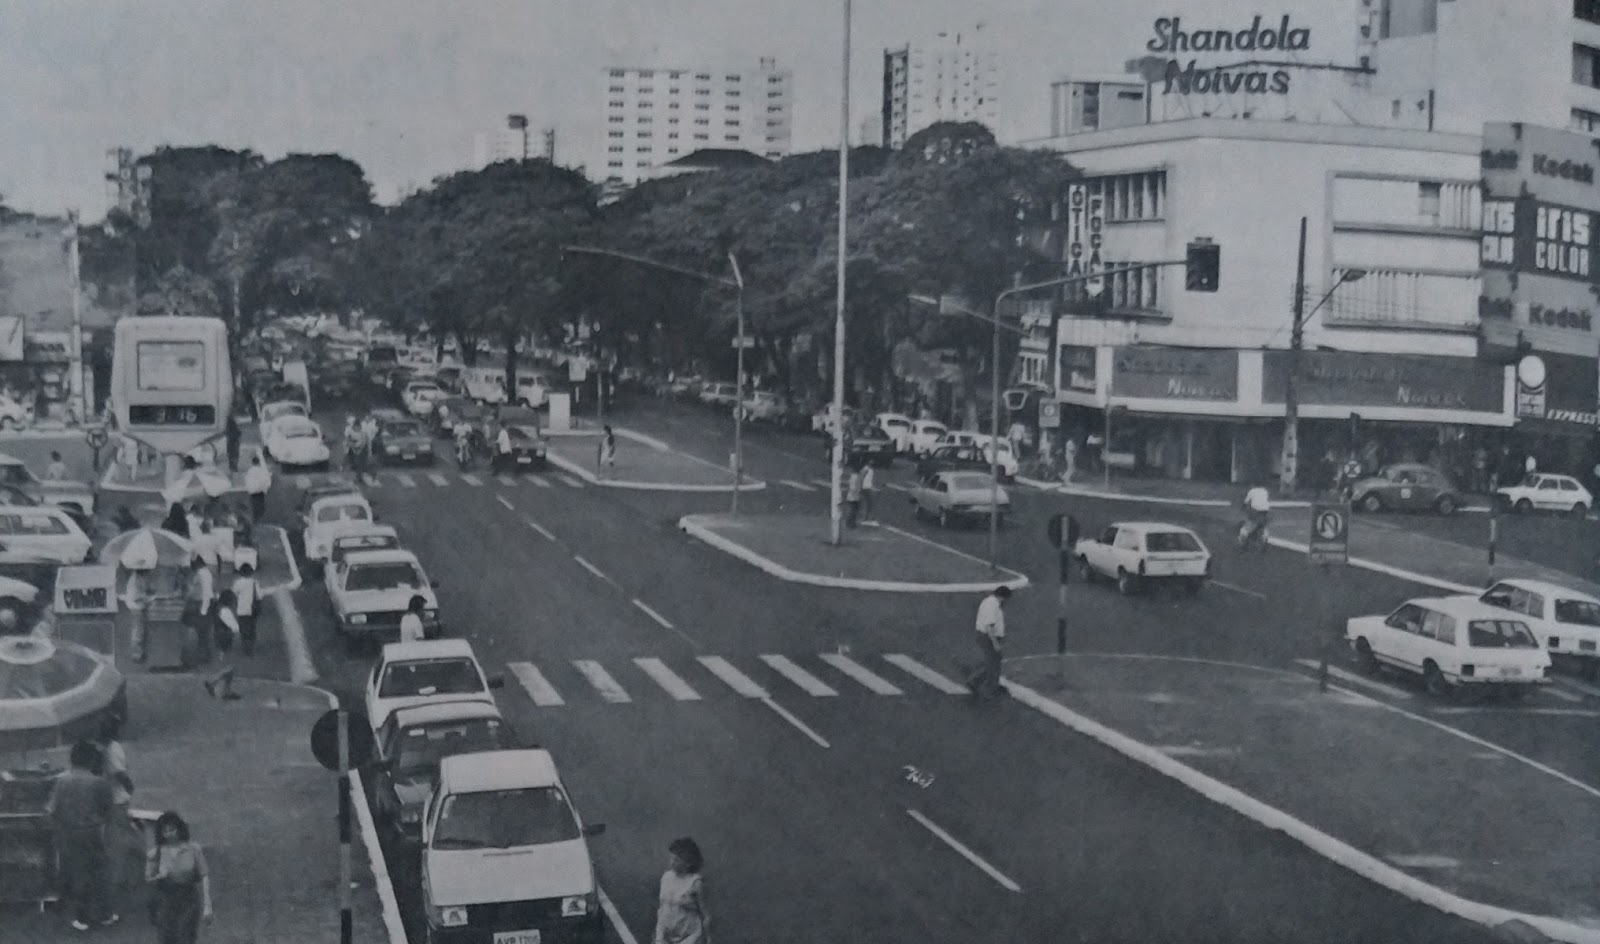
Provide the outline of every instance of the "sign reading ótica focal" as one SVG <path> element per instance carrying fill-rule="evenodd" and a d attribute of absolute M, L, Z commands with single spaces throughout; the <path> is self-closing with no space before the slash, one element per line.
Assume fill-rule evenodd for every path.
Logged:
<path fill-rule="evenodd" d="M 1309 28 L 1292 26 L 1290 16 L 1285 13 L 1275 28 L 1263 25 L 1263 16 L 1256 15 L 1248 26 L 1240 29 L 1209 28 L 1186 31 L 1179 16 L 1157 18 L 1153 25 L 1154 36 L 1145 45 L 1151 53 L 1159 55 L 1186 53 L 1245 52 L 1298 52 L 1310 49 L 1311 32 Z M 1168 62 L 1164 79 L 1163 94 L 1288 94 L 1290 86 L 1290 72 L 1282 68 L 1259 68 L 1259 63 L 1200 67 L 1198 59 L 1190 59 L 1185 65 L 1175 58 Z"/>

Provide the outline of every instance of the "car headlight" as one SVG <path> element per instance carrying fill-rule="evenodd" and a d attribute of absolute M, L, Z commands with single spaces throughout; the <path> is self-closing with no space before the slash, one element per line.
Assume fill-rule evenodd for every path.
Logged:
<path fill-rule="evenodd" d="M 400 816 L 400 822 L 403 824 L 416 824 L 421 821 L 421 807 L 409 807 L 402 809 Z"/>
<path fill-rule="evenodd" d="M 585 916 L 590 912 L 591 906 L 588 894 L 563 897 L 561 904 L 561 913 L 563 917 Z"/>
<path fill-rule="evenodd" d="M 353 625 L 362 625 L 366 624 L 368 618 L 366 614 L 361 614 L 359 613 L 348 616 L 348 622 Z"/>
<path fill-rule="evenodd" d="M 468 914 L 466 906 L 451 906 L 439 908 L 439 922 L 442 927 L 456 927 L 465 926 L 468 922 Z"/>

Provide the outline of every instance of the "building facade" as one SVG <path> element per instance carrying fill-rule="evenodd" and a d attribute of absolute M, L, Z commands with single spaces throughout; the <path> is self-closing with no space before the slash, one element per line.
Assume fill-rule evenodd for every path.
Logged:
<path fill-rule="evenodd" d="M 1130 126 L 1147 123 L 1151 120 L 1149 108 L 1149 88 L 1146 83 L 1126 75 L 1064 77 L 1051 84 L 1051 136 L 1055 137 Z"/>
<path fill-rule="evenodd" d="M 610 66 L 603 71 L 605 95 L 603 142 L 594 179 L 630 184 L 651 176 L 654 168 L 696 151 L 707 149 L 746 150 L 772 160 L 786 156 L 791 149 L 793 92 L 792 71 L 779 68 L 775 59 L 762 58 L 756 68 L 671 68 Z"/>
<path fill-rule="evenodd" d="M 914 44 L 883 51 L 882 146 L 899 149 L 911 135 L 939 121 L 973 121 L 995 130 L 1000 119 L 1000 54 L 975 43 L 975 37 L 941 33 L 934 43 Z"/>

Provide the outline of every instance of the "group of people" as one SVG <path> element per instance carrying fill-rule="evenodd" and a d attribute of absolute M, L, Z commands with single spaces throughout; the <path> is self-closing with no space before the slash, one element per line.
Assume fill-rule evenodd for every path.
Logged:
<path fill-rule="evenodd" d="M 55 780 L 47 805 L 57 854 L 58 884 L 74 930 L 86 931 L 95 926 L 110 926 L 121 920 L 121 908 L 141 885 L 148 890 L 147 913 L 161 944 L 194 944 L 202 921 L 213 917 L 210 881 L 203 849 L 193 840 L 187 823 L 174 811 L 163 812 L 154 822 L 153 837 L 147 838 L 144 826 L 131 810 L 134 787 L 121 737 L 122 718 L 106 715 L 95 739 L 77 742 L 70 750 L 68 770 Z"/>
<path fill-rule="evenodd" d="M 876 493 L 875 470 L 871 463 L 863 460 L 852 464 L 848 469 L 843 486 L 844 522 L 847 527 L 856 528 L 859 522 L 872 520 Z"/>

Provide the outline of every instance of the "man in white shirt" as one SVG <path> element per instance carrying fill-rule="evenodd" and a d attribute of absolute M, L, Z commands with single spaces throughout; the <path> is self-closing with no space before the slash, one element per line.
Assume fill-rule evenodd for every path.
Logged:
<path fill-rule="evenodd" d="M 241 654 L 246 658 L 253 658 L 256 645 L 256 616 L 260 593 L 259 585 L 255 579 L 253 566 L 248 563 L 241 563 L 231 587 L 235 600 L 234 610 L 239 626 Z"/>
<path fill-rule="evenodd" d="M 1243 503 L 1247 521 L 1242 537 L 1249 538 L 1259 533 L 1264 534 L 1268 523 L 1271 505 L 1268 490 L 1257 481 L 1247 492 Z"/>
<path fill-rule="evenodd" d="M 1001 683 L 1002 650 L 1005 633 L 1004 605 L 1011 595 L 1010 587 L 1000 586 L 982 600 L 979 606 L 975 623 L 977 643 L 982 655 L 982 662 L 968 679 L 971 702 L 978 703 L 1007 694 Z"/>
<path fill-rule="evenodd" d="M 50 455 L 50 461 L 43 476 L 45 481 L 64 481 L 67 477 L 67 470 L 60 451 L 52 451 Z"/>
<path fill-rule="evenodd" d="M 400 642 L 420 642 L 427 638 L 423 618 L 426 608 L 426 599 L 420 595 L 413 595 L 409 602 L 408 609 L 402 617 L 399 626 Z"/>
<path fill-rule="evenodd" d="M 496 460 L 496 472 L 510 464 L 513 446 L 509 427 L 502 425 L 499 430 L 497 437 L 496 446 L 497 455 Z"/>
<path fill-rule="evenodd" d="M 215 597 L 214 575 L 199 556 L 194 556 L 191 561 L 191 573 L 185 595 L 183 622 L 195 632 L 195 651 L 198 664 L 209 664 L 213 657 L 213 632 L 211 610 Z"/>
<path fill-rule="evenodd" d="M 266 506 L 266 498 L 272 484 L 272 477 L 260 454 L 256 454 L 245 474 L 245 485 L 249 498 L 253 521 L 259 521 L 264 517 Z"/>

